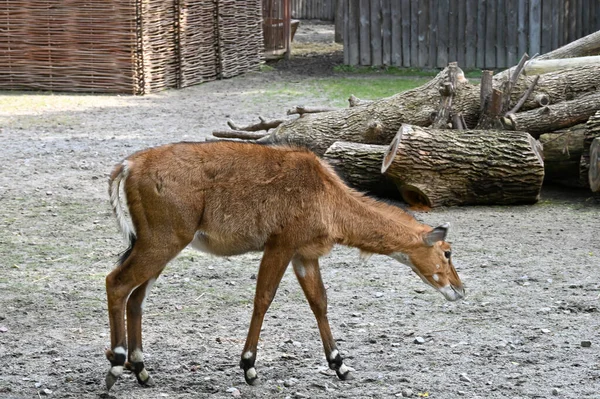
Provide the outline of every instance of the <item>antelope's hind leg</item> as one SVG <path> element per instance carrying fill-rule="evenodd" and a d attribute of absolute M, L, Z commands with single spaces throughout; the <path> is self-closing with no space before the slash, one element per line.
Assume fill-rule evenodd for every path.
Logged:
<path fill-rule="evenodd" d="M 325 353 L 329 368 L 335 371 L 339 379 L 344 380 L 351 379 L 350 369 L 344 363 L 340 355 L 332 334 L 327 316 L 327 297 L 326 290 L 322 281 L 318 261 L 318 259 L 309 259 L 296 255 L 292 261 L 295 274 L 304 292 L 306 298 L 313 312 L 317 322 Z"/>
<path fill-rule="evenodd" d="M 106 282 L 111 338 L 111 349 L 106 351 L 106 356 L 111 365 L 106 377 L 106 386 L 109 391 L 123 371 L 127 354 L 125 312 L 127 308 L 127 327 L 129 335 L 128 340 L 130 346 L 129 355 L 129 364 L 141 384 L 148 386 L 154 383 L 143 366 L 141 332 L 142 305 L 150 285 L 162 271 L 168 262 L 173 258 L 191 241 L 191 236 L 188 242 L 172 242 L 144 243 L 139 240 L 133 244 L 132 249 L 126 253 L 122 262 L 106 277 Z"/>
<path fill-rule="evenodd" d="M 154 381 L 145 368 L 143 360 L 142 337 L 142 316 L 144 303 L 154 283 L 158 277 L 157 275 L 144 283 L 134 290 L 130 296 L 127 303 L 127 328 L 128 350 L 128 360 L 125 364 L 125 367 L 133 372 L 136 376 L 138 383 L 143 386 L 148 387 L 154 386 Z"/>

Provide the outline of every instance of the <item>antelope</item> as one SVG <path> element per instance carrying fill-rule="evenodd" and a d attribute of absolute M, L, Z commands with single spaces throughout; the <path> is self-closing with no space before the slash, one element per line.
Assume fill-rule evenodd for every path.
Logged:
<path fill-rule="evenodd" d="M 187 246 L 218 256 L 231 256 L 253 251 L 264 251 L 257 275 L 253 311 L 240 363 L 246 383 L 253 385 L 258 377 L 255 365 L 259 336 L 264 317 L 274 297 L 281 279 L 290 263 L 316 319 L 328 365 L 341 380 L 349 379 L 351 370 L 345 364 L 336 346 L 327 317 L 327 298 L 319 267 L 319 258 L 328 253 L 337 244 L 359 248 L 361 255 L 382 254 L 387 255 L 410 267 L 423 281 L 437 290 L 448 300 L 455 301 L 465 296 L 463 286 L 451 260 L 451 247 L 445 240 L 450 224 L 444 224 L 434 228 L 420 223 L 399 208 L 372 199 L 346 186 L 327 163 L 308 150 L 288 147 L 272 147 L 256 144 L 223 141 L 206 143 L 175 143 L 140 151 L 130 156 L 115 167 L 109 179 L 109 193 L 111 206 L 129 247 L 121 256 L 115 269 L 106 276 L 106 287 L 110 326 L 111 346 L 106 355 L 111 365 L 106 377 L 106 386 L 109 391 L 125 368 L 132 370 L 141 386 L 154 385 L 153 380 L 144 367 L 142 349 L 142 308 L 150 289 L 169 261 Z"/>

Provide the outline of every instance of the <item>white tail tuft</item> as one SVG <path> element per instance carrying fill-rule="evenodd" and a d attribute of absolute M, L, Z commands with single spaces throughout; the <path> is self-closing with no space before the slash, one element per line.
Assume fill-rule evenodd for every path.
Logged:
<path fill-rule="evenodd" d="M 125 238 L 126 242 L 130 242 L 132 236 L 136 237 L 135 229 L 126 211 L 127 207 L 125 192 L 121 196 L 121 188 L 125 189 L 125 182 L 129 173 L 129 161 L 125 160 L 120 166 L 119 173 L 110 181 L 109 188 L 110 202 L 118 223 L 120 229 Z"/>

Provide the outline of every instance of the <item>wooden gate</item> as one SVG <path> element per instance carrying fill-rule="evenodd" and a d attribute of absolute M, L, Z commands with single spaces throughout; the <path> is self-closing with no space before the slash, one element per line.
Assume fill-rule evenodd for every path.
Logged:
<path fill-rule="evenodd" d="M 265 50 L 265 57 L 270 58 L 274 58 L 283 55 L 288 59 L 291 52 L 291 39 L 292 35 L 291 16 L 291 0 L 263 0 L 263 34 Z M 295 27 L 298 27 L 296 22 Z"/>

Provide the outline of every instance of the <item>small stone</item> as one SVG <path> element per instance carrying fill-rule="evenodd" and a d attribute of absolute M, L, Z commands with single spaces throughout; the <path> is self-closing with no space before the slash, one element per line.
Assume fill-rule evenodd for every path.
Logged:
<path fill-rule="evenodd" d="M 580 347 L 591 347 L 592 344 L 591 341 L 587 340 L 583 340 L 580 345 L 582 346 Z"/>
<path fill-rule="evenodd" d="M 403 388 L 401 392 L 402 396 L 403 397 L 408 398 L 413 397 L 413 391 L 409 388 Z"/>
<path fill-rule="evenodd" d="M 472 381 L 465 373 L 461 373 L 459 377 L 459 380 L 464 382 L 471 383 Z"/>
<path fill-rule="evenodd" d="M 8 328 L 5 326 L 0 326 L 0 333 L 3 333 L 8 332 Z"/>
<path fill-rule="evenodd" d="M 47 396 L 51 395 L 54 392 L 51 390 L 46 388 L 46 389 L 41 390 L 40 393 L 41 394 Z"/>
<path fill-rule="evenodd" d="M 415 288 L 414 291 L 419 294 L 422 294 L 426 292 L 426 289 L 424 288 Z"/>
<path fill-rule="evenodd" d="M 547 334 L 551 332 L 551 330 L 549 329 L 542 328 L 541 331 L 542 333 Z"/>
<path fill-rule="evenodd" d="M 239 397 L 241 396 L 241 392 L 236 388 L 235 387 L 231 387 L 227 389 L 226 392 L 230 393 L 233 397 Z"/>
<path fill-rule="evenodd" d="M 426 342 L 424 338 L 419 336 L 415 338 L 413 342 L 420 345 L 425 343 Z"/>
<path fill-rule="evenodd" d="M 553 388 L 552 391 L 552 395 L 557 396 L 560 394 L 560 389 L 556 388 Z"/>
<path fill-rule="evenodd" d="M 373 294 L 375 298 L 380 298 L 384 296 L 384 293 L 382 292 L 376 292 Z"/>
<path fill-rule="evenodd" d="M 298 380 L 294 378 L 290 378 L 284 381 L 284 386 L 289 388 L 295 386 L 298 382 Z"/>
<path fill-rule="evenodd" d="M 294 395 L 297 398 L 302 399 L 306 399 L 310 398 L 310 396 L 301 392 L 295 392 Z"/>
<path fill-rule="evenodd" d="M 52 196 L 53 194 L 53 192 L 51 191 L 47 191 L 46 194 L 48 196 Z"/>

